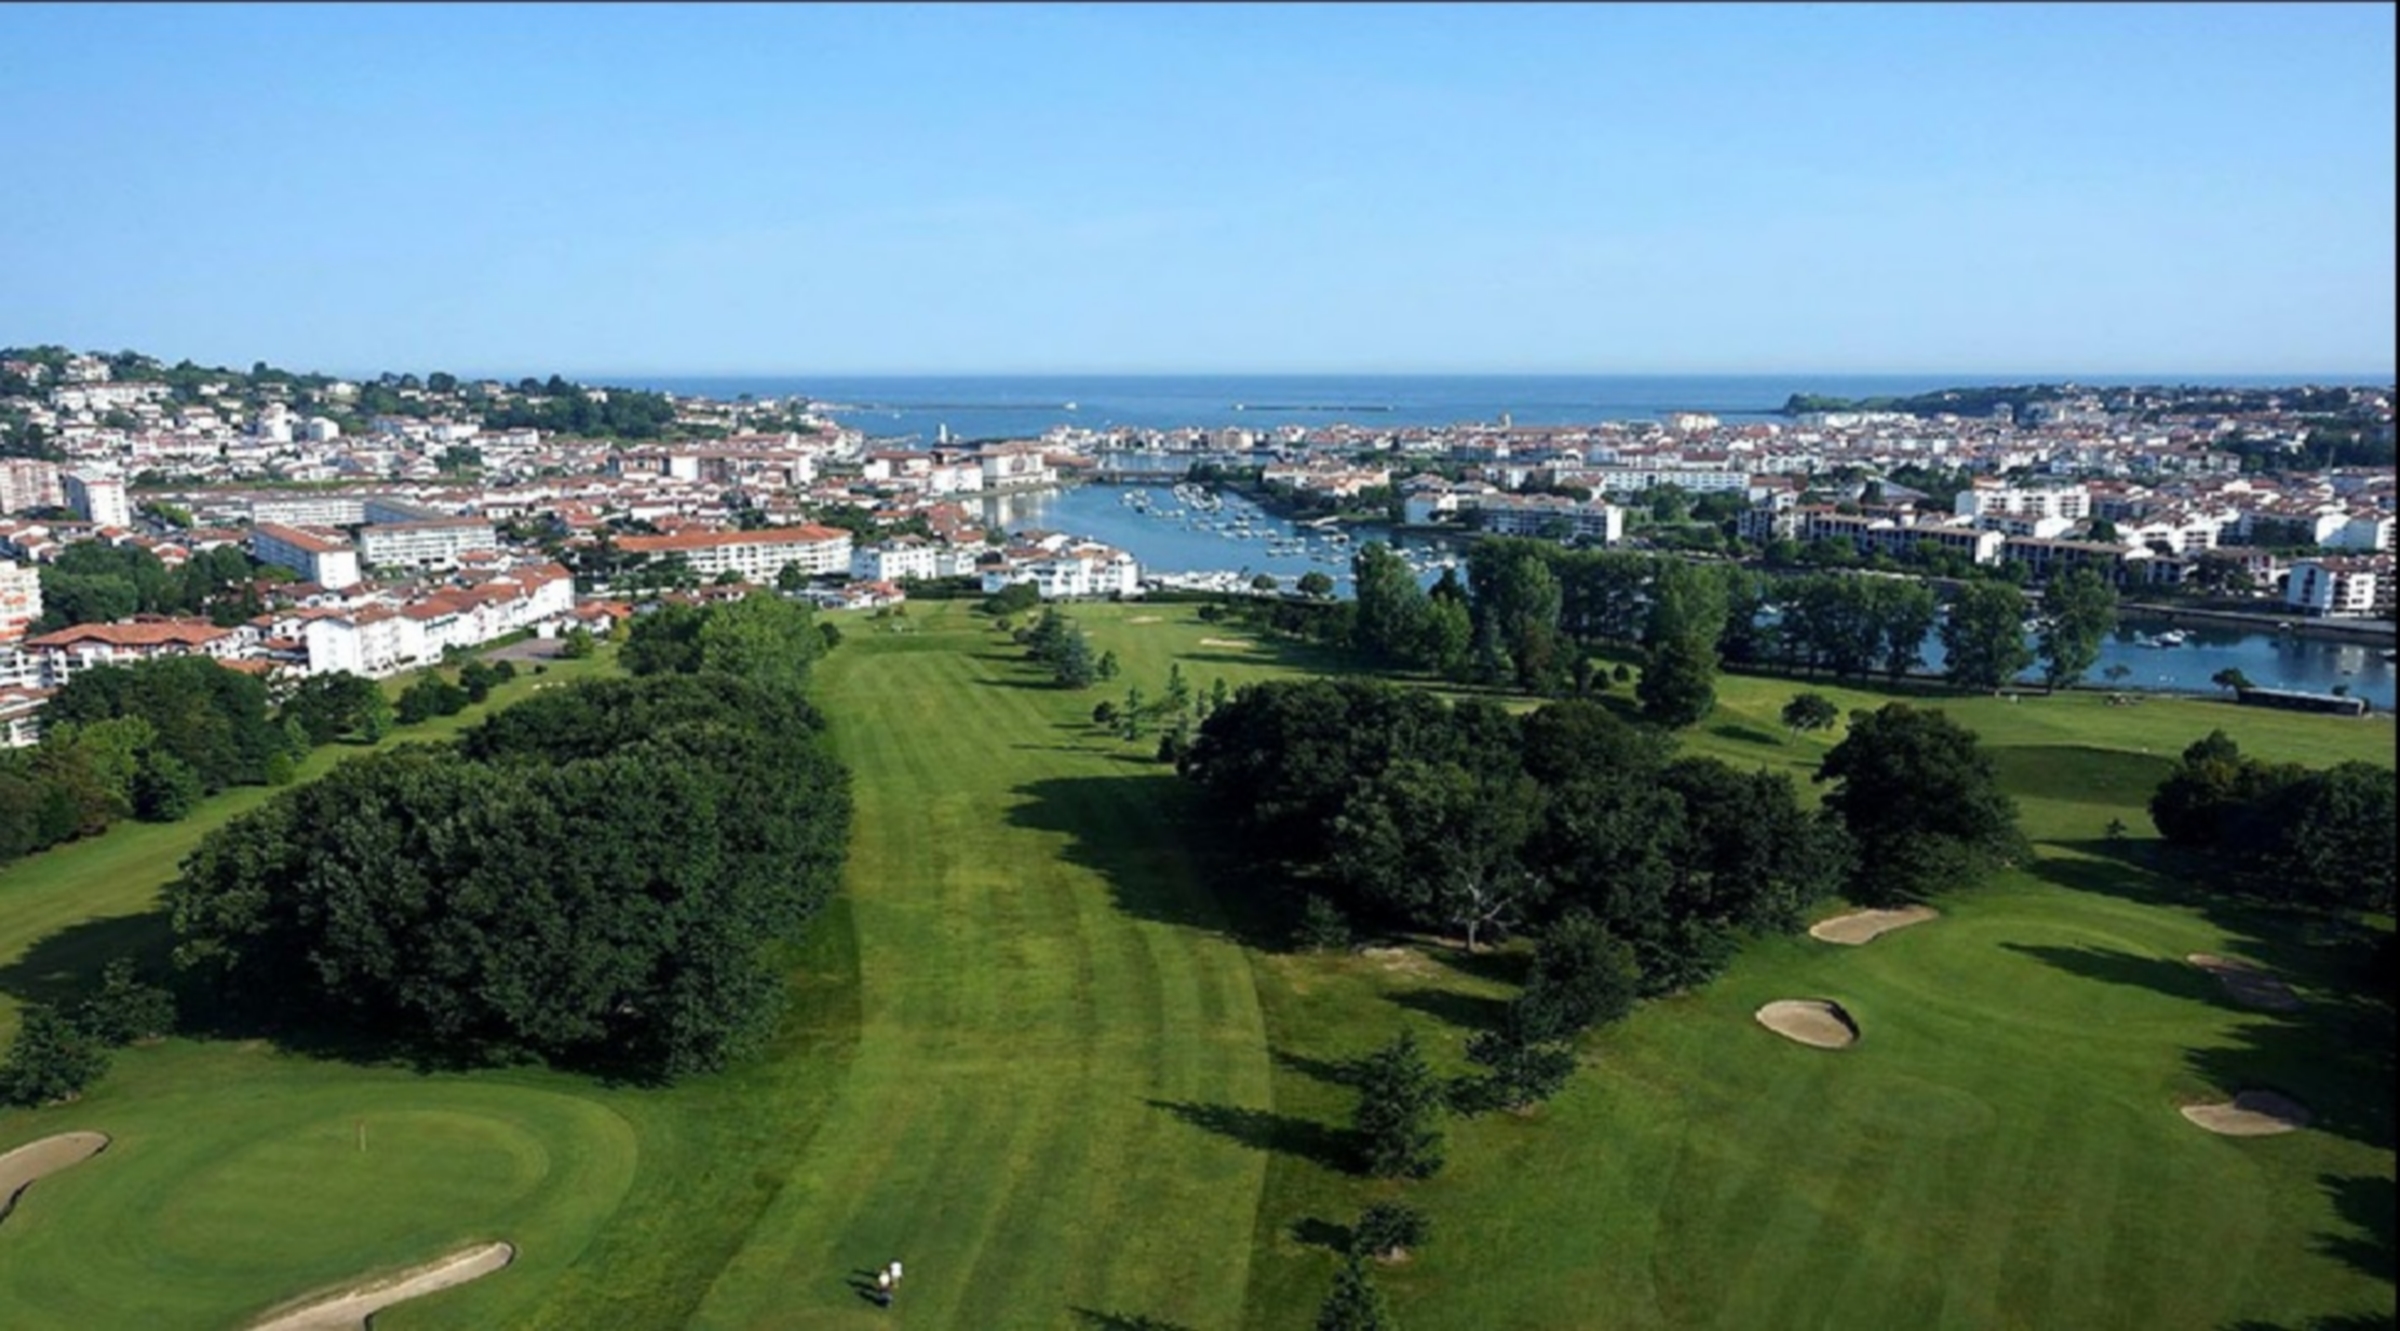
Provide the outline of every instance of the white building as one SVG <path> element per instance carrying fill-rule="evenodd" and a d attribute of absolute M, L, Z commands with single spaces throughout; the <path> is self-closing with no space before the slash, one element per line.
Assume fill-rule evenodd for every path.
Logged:
<path fill-rule="evenodd" d="M 29 626 L 41 617 L 44 608 L 37 569 L 9 561 L 0 561 L 0 642 L 13 642 L 22 637 Z"/>
<path fill-rule="evenodd" d="M 854 549 L 851 556 L 849 574 L 855 580 L 896 582 L 905 579 L 929 579 L 940 576 L 939 548 L 929 542 L 900 539 Z"/>
<path fill-rule="evenodd" d="M 284 525 L 268 523 L 254 526 L 250 540 L 250 553 L 261 562 L 279 565 L 296 570 L 304 579 L 333 591 L 356 585 L 361 580 L 358 552 L 347 544 L 319 534 Z"/>
<path fill-rule="evenodd" d="M 406 669 L 427 658 L 422 624 L 389 605 L 373 605 L 314 617 L 306 624 L 303 635 L 307 649 L 310 675 L 344 672 L 376 679 Z"/>
<path fill-rule="evenodd" d="M 2391 551 L 2394 543 L 2394 520 L 2392 516 L 2380 514 L 2362 514 L 2349 517 L 2338 530 L 2323 538 L 2322 543 L 2329 548 L 2359 551 Z"/>
<path fill-rule="evenodd" d="M 982 573 L 982 588 L 988 595 L 1016 583 L 1033 583 L 1042 599 L 1139 594 L 1140 574 L 1138 562 L 1127 552 L 1094 542 L 1065 544 L 1054 550 L 1018 550 L 1005 553 Z"/>
<path fill-rule="evenodd" d="M 236 631 L 195 620 L 151 619 L 131 623 L 78 625 L 26 640 L 21 650 L 38 664 L 41 687 L 59 688 L 78 672 L 98 666 L 125 664 L 162 657 L 200 654 L 227 660 L 237 654 L 241 639 Z"/>
<path fill-rule="evenodd" d="M 455 567 L 470 552 L 497 550 L 497 533 L 490 522 L 471 518 L 443 518 L 418 521 L 363 525 L 359 531 L 359 553 L 369 567 Z"/>
<path fill-rule="evenodd" d="M 38 459 L 10 458 L 0 460 L 0 515 L 41 507 L 59 507 L 65 504 L 59 469 L 55 463 Z"/>
<path fill-rule="evenodd" d="M 616 541 L 620 551 L 660 559 L 679 554 L 686 558 L 694 572 L 706 580 L 730 571 L 753 583 L 770 583 L 786 565 L 796 565 L 803 575 L 846 574 L 851 566 L 852 536 L 846 530 L 810 525 L 740 531 L 691 532 L 657 536 L 630 536 Z"/>
<path fill-rule="evenodd" d="M 1048 486 L 1056 483 L 1056 476 L 1048 464 L 1042 448 L 1037 444 L 1006 444 L 987 447 L 978 456 L 984 489 L 991 490 Z"/>
<path fill-rule="evenodd" d="M 1624 509 L 1598 500 L 1578 501 L 1563 496 L 1496 494 L 1483 497 L 1477 507 L 1481 529 L 1501 535 L 1535 536 L 1555 535 L 1560 539 L 1575 539 L 1615 545 L 1623 536 Z"/>
<path fill-rule="evenodd" d="M 2091 516 L 2091 496 L 2088 488 L 2081 485 L 2020 488 L 1978 477 L 1968 489 L 1960 491 L 1954 501 L 1954 513 L 1959 516 L 1980 517 L 1988 513 L 2003 513 L 2016 516 L 2064 518 L 2073 521 Z"/>
<path fill-rule="evenodd" d="M 247 498 L 247 516 L 253 524 L 275 523 L 292 526 L 338 527 L 355 525 L 366 521 L 367 496 L 357 493 L 295 491 L 291 492 L 254 494 Z"/>
<path fill-rule="evenodd" d="M 66 503 L 78 516 L 101 526 L 129 527 L 132 523 L 124 479 L 120 476 L 102 472 L 72 471 L 61 474 L 60 482 Z"/>
<path fill-rule="evenodd" d="M 2303 559 L 2292 563 L 2286 586 L 2285 604 L 2305 614 L 2322 617 L 2353 617 L 2370 615 L 2376 606 L 2379 571 L 2372 560 L 2359 557 Z"/>

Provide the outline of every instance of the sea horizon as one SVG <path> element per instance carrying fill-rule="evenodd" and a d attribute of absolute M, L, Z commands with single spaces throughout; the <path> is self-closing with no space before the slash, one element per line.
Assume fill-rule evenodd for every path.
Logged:
<path fill-rule="evenodd" d="M 1855 398 L 1910 395 L 1946 389 L 2069 383 L 2095 389 L 2132 386 L 2263 388 L 2379 385 L 2371 378 L 2281 375 L 1769 374 L 1295 374 L 1253 374 L 624 375 L 581 378 L 580 382 L 718 399 L 806 397 L 831 416 L 878 439 L 928 441 L 1037 436 L 1062 424 L 1097 429 L 1253 428 L 1346 424 L 1386 427 L 1435 427 L 1506 420 L 1517 424 L 1558 426 L 1652 419 L 1683 411 L 1738 418 L 1776 416 L 1794 394 Z"/>

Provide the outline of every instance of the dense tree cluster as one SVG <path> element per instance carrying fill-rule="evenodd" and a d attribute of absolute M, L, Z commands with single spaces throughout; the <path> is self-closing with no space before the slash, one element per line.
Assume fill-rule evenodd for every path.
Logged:
<path fill-rule="evenodd" d="M 226 669 L 209 658 L 191 657 L 85 670 L 60 691 L 48 705 L 42 741 L 30 749 L 0 751 L 0 863 L 102 830 L 130 816 L 159 822 L 180 820 L 206 795 L 235 784 L 258 784 L 288 778 L 293 761 L 308 745 L 304 732 L 269 718 L 265 688 L 256 678 Z"/>
<path fill-rule="evenodd" d="M 829 641 L 807 604 L 758 588 L 740 599 L 711 606 L 671 602 L 632 620 L 619 660 L 629 673 L 639 676 L 665 673 L 726 672 L 793 689 L 804 683 L 810 665 L 828 649 Z"/>
<path fill-rule="evenodd" d="M 227 545 L 196 553 L 180 566 L 171 569 L 150 551 L 137 546 L 116 546 L 95 540 L 69 544 L 54 561 L 38 569 L 45 611 L 34 627 L 37 633 L 75 625 L 114 622 L 137 614 L 206 615 L 220 625 L 237 624 L 265 609 L 252 584 L 259 571 L 239 548 Z"/>
<path fill-rule="evenodd" d="M 1295 898 L 1315 893 L 1354 919 L 1455 932 L 1473 944 L 1492 932 L 1549 921 L 1577 906 L 1632 952 L 1645 994 L 1704 981 L 1722 966 L 1741 932 L 1795 927 L 1807 905 L 1838 886 L 1847 862 L 1846 840 L 1833 821 L 1806 813 L 1786 777 L 1740 772 L 1709 758 L 1675 758 L 1663 736 L 1620 722 L 1597 704 L 1569 699 L 1519 719 L 1479 699 L 1451 705 L 1422 692 L 1359 679 L 1253 684 L 1210 713 L 1180 763 L 1250 854 L 1274 870 L 1256 881 L 1288 883 Z"/>
<path fill-rule="evenodd" d="M 167 893 L 179 965 L 225 1018 L 275 1028 L 327 1028 L 467 1062 L 532 1057 L 663 1078 L 716 1067 L 762 1038 L 782 990 L 767 951 L 796 932 L 834 886 L 849 812 L 846 777 L 824 749 L 819 718 L 789 686 L 712 671 L 583 684 L 533 697 L 471 729 L 453 747 L 409 746 L 352 761 L 220 829 L 199 846 Z"/>
<path fill-rule="evenodd" d="M 1286 611 L 1267 626 L 1353 647 L 1378 664 L 1559 696 L 1606 687 L 1593 653 L 1608 649 L 1638 651 L 1645 665 L 1636 693 L 1647 717 L 1670 726 L 1690 725 L 1710 712 L 1719 665 L 1759 666 L 1852 679 L 1900 678 L 1923 667 L 1922 647 L 1938 627 L 1951 682 L 1975 690 L 2001 688 L 2040 659 L 2054 688 L 2074 684 L 2088 671 L 2116 617 L 2116 594 L 2095 574 L 2081 569 L 2058 580 L 2046 597 L 2038 649 L 2028 640 L 2026 595 L 2006 580 L 1982 579 L 1965 583 L 1945 620 L 1931 585 L 1896 575 L 1824 572 L 1772 577 L 1740 566 L 1637 551 L 1577 549 L 1521 537 L 1481 539 L 1470 549 L 1464 586 L 1448 574 L 1431 589 L 1422 588 L 1399 557 L 1377 544 L 1363 548 L 1353 564 L 1358 596 L 1348 619 Z"/>
<path fill-rule="evenodd" d="M 1974 734 L 1941 712 L 1892 702 L 1875 711 L 1852 712 L 1848 735 L 1827 754 L 1814 779 L 1834 783 L 1823 804 L 1841 820 L 1858 852 L 1847 896 L 1862 903 L 1881 906 L 1925 899 L 1937 892 L 1974 884 L 1992 870 L 2027 855 L 2015 805 L 2000 787 L 1992 761 Z"/>
<path fill-rule="evenodd" d="M 2391 912 L 2395 906 L 2395 864 L 2400 862 L 2400 848 L 2395 839 L 2395 779 L 2393 771 L 2355 760 L 2324 769 L 2269 763 L 2244 754 L 2220 729 L 2191 745 L 2149 801 L 2152 821 L 2166 841 L 2215 855 L 2257 891 L 2297 904 Z"/>
<path fill-rule="evenodd" d="M 628 439 L 658 439 L 675 421 L 673 400 L 660 393 L 613 387 L 595 394 L 554 374 L 546 383 L 527 379 L 518 385 L 519 397 L 485 406 L 483 413 L 484 426 L 493 430 L 525 428 L 580 437 L 609 436 Z"/>

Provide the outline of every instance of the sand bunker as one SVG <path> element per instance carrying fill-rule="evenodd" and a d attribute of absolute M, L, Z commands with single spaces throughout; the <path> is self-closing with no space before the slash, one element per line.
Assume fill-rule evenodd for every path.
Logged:
<path fill-rule="evenodd" d="M 105 1133 L 80 1131 L 54 1135 L 25 1145 L 0 1155 L 0 1220 L 5 1220 L 24 1191 L 35 1182 L 52 1173 L 82 1162 L 103 1150 L 111 1140 Z"/>
<path fill-rule="evenodd" d="M 2261 1136 L 2289 1132 L 2305 1126 L 2312 1120 L 2309 1111 L 2297 1102 L 2275 1092 L 2252 1090 L 2238 1093 L 2230 1102 L 2183 1106 L 2181 1114 L 2195 1124 L 2211 1132 L 2234 1136 Z"/>
<path fill-rule="evenodd" d="M 1839 1004 L 1828 1000 L 1780 1000 L 1761 1007 L 1755 1015 L 1760 1024 L 1791 1040 L 1817 1048 L 1838 1049 L 1852 1046 L 1860 1036 L 1856 1023 Z"/>
<path fill-rule="evenodd" d="M 255 1325 L 250 1331 L 366 1331 L 371 1317 L 385 1307 L 469 1281 L 506 1267 L 516 1255 L 512 1244 L 496 1242 L 461 1251 L 421 1267 L 328 1296 Z"/>
<path fill-rule="evenodd" d="M 1844 945 L 1862 945 L 1883 934 L 1936 918 L 1939 912 L 1927 906 L 1911 906 L 1895 910 L 1862 910 L 1820 921 L 1809 929 L 1810 935 L 1820 940 Z"/>
<path fill-rule="evenodd" d="M 1254 645 L 1252 640 L 1208 637 L 1200 640 L 1200 645 L 1206 647 L 1246 648 Z"/>
<path fill-rule="evenodd" d="M 2277 1011 L 2294 1011 L 2302 1006 L 2301 1001 L 2283 981 L 2269 972 L 2242 961 L 2203 953 L 2195 953 L 2186 957 L 2190 963 L 2214 975 L 2234 1001 L 2250 1008 Z"/>

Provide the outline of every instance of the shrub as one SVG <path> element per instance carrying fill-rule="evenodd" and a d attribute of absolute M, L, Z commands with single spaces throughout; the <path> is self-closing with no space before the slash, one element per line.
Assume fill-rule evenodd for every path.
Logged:
<path fill-rule="evenodd" d="M 20 1027 L 4 1062 L 0 1062 L 0 1102 L 32 1107 L 73 1099 L 104 1074 L 110 1061 L 105 1045 L 78 1022 L 46 1005 L 30 1005 L 22 1010 Z"/>

